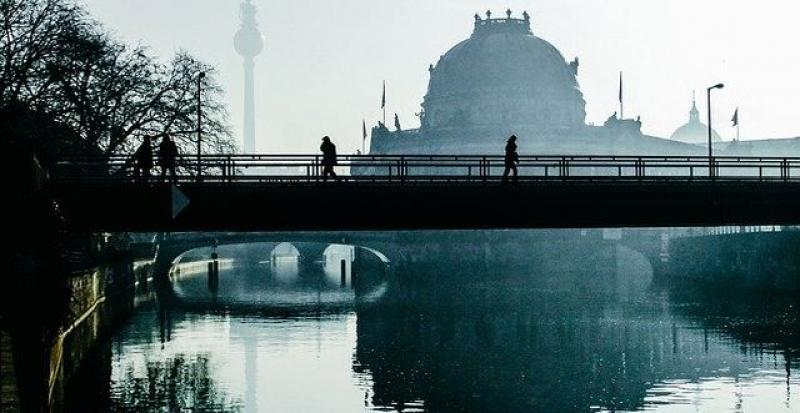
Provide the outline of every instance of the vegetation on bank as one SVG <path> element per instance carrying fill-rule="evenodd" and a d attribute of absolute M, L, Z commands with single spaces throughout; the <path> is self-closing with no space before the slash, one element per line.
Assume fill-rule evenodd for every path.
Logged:
<path fill-rule="evenodd" d="M 203 149 L 210 152 L 228 151 L 233 149 L 227 111 L 222 102 L 222 89 L 216 79 L 214 68 L 183 51 L 179 51 L 166 63 L 162 63 L 143 45 L 130 46 L 116 39 L 75 0 L 0 0 L 0 131 L 5 139 L 26 146 L 40 157 L 48 158 L 54 153 L 70 153 L 108 155 L 132 153 L 146 135 L 157 139 L 169 134 L 181 148 L 195 145 L 198 121 L 197 101 L 198 85 L 201 90 Z"/>

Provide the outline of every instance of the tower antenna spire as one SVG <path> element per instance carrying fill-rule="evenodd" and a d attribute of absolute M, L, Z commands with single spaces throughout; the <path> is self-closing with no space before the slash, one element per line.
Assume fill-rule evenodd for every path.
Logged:
<path fill-rule="evenodd" d="M 254 59 L 263 49 L 264 41 L 256 20 L 256 7 L 251 0 L 245 0 L 240 4 L 241 16 L 241 25 L 234 38 L 234 45 L 237 53 L 243 57 L 244 81 L 244 103 L 243 148 L 246 153 L 255 153 L 255 120 L 254 87 Z"/>

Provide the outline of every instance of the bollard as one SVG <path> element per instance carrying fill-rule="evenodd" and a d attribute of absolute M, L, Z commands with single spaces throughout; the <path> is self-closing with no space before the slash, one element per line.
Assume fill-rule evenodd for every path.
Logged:
<path fill-rule="evenodd" d="M 346 287 L 346 260 L 342 259 L 340 262 L 340 266 L 341 282 L 340 286 L 343 288 Z"/>
<path fill-rule="evenodd" d="M 215 268 L 215 262 L 208 262 L 208 287 L 210 291 L 215 292 L 218 290 L 218 267 Z"/>
<path fill-rule="evenodd" d="M 350 267 L 351 274 L 350 276 L 351 288 L 354 289 L 356 288 L 357 280 L 357 272 L 358 268 L 354 260 L 351 264 L 351 269 Z"/>

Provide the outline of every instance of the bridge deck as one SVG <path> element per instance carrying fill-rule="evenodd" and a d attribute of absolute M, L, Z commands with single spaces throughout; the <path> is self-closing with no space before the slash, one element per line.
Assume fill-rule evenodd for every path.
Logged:
<path fill-rule="evenodd" d="M 548 182 L 523 182 L 517 185 L 490 185 L 470 183 L 432 184 L 417 183 L 410 185 L 367 183 L 315 183 L 283 185 L 211 183 L 185 183 L 178 188 L 188 200 L 188 205 L 173 217 L 173 197 L 180 197 L 170 185 L 114 184 L 68 185 L 57 187 L 57 195 L 73 226 L 89 230 L 168 231 L 215 230 L 337 230 L 402 229 L 540 228 L 679 226 L 700 225 L 783 225 L 800 223 L 800 182 L 716 182 L 704 181 L 682 182 L 613 182 L 568 180 Z"/>
<path fill-rule="evenodd" d="M 199 159 L 185 156 L 176 184 L 138 181 L 131 176 L 132 165 L 123 159 L 102 160 L 88 158 L 65 160 L 53 178 L 53 188 L 73 226 L 87 230 L 172 231 L 208 230 L 221 231 L 522 228 L 632 227 L 708 225 L 787 225 L 800 223 L 800 158 L 614 157 L 572 156 L 521 157 L 519 183 L 501 184 L 503 157 L 418 155 L 408 156 L 342 156 L 339 168 L 344 174 L 339 181 L 322 182 L 319 156 L 209 155 Z"/>

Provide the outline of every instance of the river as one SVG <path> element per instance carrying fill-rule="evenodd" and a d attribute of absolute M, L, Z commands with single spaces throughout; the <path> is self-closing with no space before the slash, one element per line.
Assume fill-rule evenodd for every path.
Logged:
<path fill-rule="evenodd" d="M 222 261 L 218 287 L 210 292 L 203 263 L 185 266 L 173 279 L 174 301 L 147 300 L 99 353 L 90 377 L 70 383 L 66 411 L 165 412 L 357 412 L 361 411 L 500 412 L 524 411 L 787 412 L 800 410 L 800 394 L 797 298 L 769 295 L 711 292 L 684 286 L 644 284 L 634 293 L 596 292 L 578 288 L 554 288 L 535 270 L 506 269 L 502 266 L 470 272 L 460 268 L 449 271 L 447 263 L 422 270 L 407 268 L 387 273 L 373 267 L 357 275 L 362 286 L 353 289 L 349 260 L 343 285 L 337 259 L 304 265 L 290 259 L 273 258 L 271 262 L 241 265 L 235 261 Z"/>

